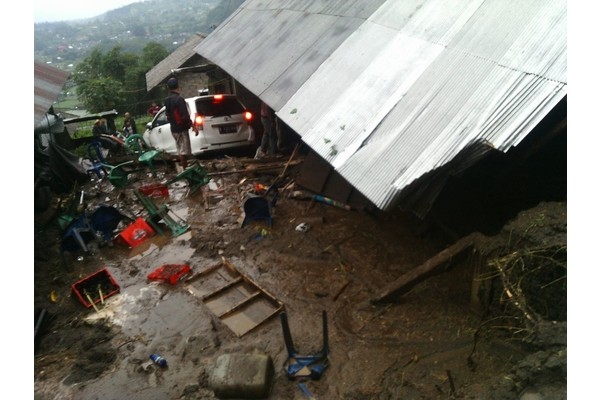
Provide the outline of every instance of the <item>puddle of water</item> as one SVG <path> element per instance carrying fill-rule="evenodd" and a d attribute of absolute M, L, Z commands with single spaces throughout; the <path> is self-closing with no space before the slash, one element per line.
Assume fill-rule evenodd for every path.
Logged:
<path fill-rule="evenodd" d="M 152 283 L 134 285 L 127 288 L 102 310 L 100 314 L 91 314 L 88 319 L 95 320 L 106 318 L 114 324 L 120 326 L 125 338 L 123 343 L 128 345 L 117 348 L 124 359 L 103 379 L 92 381 L 80 389 L 79 398 L 110 398 L 114 399 L 127 398 L 161 399 L 173 398 L 173 382 L 193 382 L 197 377 L 197 371 L 194 367 L 194 361 L 203 355 L 203 349 L 214 347 L 211 337 L 214 335 L 210 322 L 210 315 L 194 297 L 177 286 Z M 142 364 L 154 353 L 160 353 L 169 363 L 169 367 L 164 369 L 154 368 L 143 371 Z"/>
<path fill-rule="evenodd" d="M 170 246 L 163 248 L 157 256 L 153 263 L 153 269 L 161 265 L 166 264 L 187 264 L 197 249 L 185 246 L 178 245 L 176 246 Z"/>
<path fill-rule="evenodd" d="M 151 254 L 160 248 L 153 242 L 149 241 L 133 248 L 130 252 L 128 257 L 130 261 L 139 260 Z"/>
<path fill-rule="evenodd" d="M 119 294 L 112 297 L 106 301 L 104 306 L 99 313 L 93 312 L 85 319 L 89 321 L 98 321 L 104 319 L 115 325 L 120 326 L 123 333 L 128 336 L 140 335 L 149 341 L 158 340 L 166 340 L 174 335 L 190 335 L 202 330 L 201 326 L 206 325 L 206 312 L 201 309 L 195 299 L 178 286 L 173 286 L 167 283 L 149 283 L 133 285 L 126 288 Z"/>
<path fill-rule="evenodd" d="M 111 323 L 122 327 L 125 334 L 134 334 L 141 321 L 142 316 L 147 314 L 144 308 L 153 308 L 159 300 L 162 293 L 157 286 L 135 285 L 122 290 L 121 293 L 109 299 L 99 313 L 90 314 L 86 319 L 90 321 L 94 321 L 102 319 L 108 319 Z"/>
<path fill-rule="evenodd" d="M 192 236 L 192 231 L 188 231 L 185 233 L 180 235 L 175 238 L 174 237 L 174 241 L 186 241 L 191 239 L 193 235 Z"/>
<path fill-rule="evenodd" d="M 181 244 L 190 240 L 193 235 L 191 230 L 177 237 L 173 237 L 168 233 L 161 236 L 155 236 L 131 250 L 128 257 L 130 262 L 144 260 L 153 265 L 158 263 L 167 264 L 179 264 L 186 263 L 192 256 L 195 252 L 195 249 Z"/>
<path fill-rule="evenodd" d="M 177 209 L 174 205 L 171 209 L 174 214 L 176 214 L 176 216 L 186 221 L 188 221 L 187 220 L 189 216 L 189 208 L 184 206 L 182 207 L 177 207 Z"/>

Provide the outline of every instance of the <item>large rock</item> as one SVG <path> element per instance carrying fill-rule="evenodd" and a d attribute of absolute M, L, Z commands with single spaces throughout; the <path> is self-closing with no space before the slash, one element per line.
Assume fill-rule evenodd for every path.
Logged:
<path fill-rule="evenodd" d="M 274 371 L 272 360 L 270 356 L 262 354 L 227 354 L 219 357 L 209 379 L 209 384 L 216 396 L 222 399 L 258 399 L 267 398 L 269 394 Z"/>

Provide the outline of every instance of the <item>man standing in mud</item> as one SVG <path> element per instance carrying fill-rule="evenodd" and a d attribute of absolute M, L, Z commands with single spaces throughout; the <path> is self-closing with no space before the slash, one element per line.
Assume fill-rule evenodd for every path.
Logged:
<path fill-rule="evenodd" d="M 187 104 L 185 100 L 179 93 L 179 86 L 177 78 L 171 77 L 167 82 L 167 86 L 169 90 L 169 94 L 165 101 L 166 115 L 169 122 L 172 134 L 176 142 L 180 164 L 183 169 L 187 168 L 187 160 L 192 154 L 189 133 L 189 129 L 193 126 Z M 195 131 L 197 136 L 199 131 Z"/>

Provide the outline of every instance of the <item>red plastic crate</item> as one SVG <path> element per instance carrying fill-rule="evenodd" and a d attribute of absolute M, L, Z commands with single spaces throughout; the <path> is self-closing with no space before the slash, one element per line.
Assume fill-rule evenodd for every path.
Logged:
<path fill-rule="evenodd" d="M 167 186 L 163 184 L 153 184 L 151 185 L 146 185 L 139 188 L 139 191 L 146 196 L 153 197 L 168 197 L 169 195 L 169 190 Z"/>
<path fill-rule="evenodd" d="M 154 235 L 154 231 L 150 225 L 146 222 L 144 218 L 139 217 L 131 224 L 127 227 L 118 235 L 125 243 L 131 247 L 134 247 L 142 243 L 150 237 Z"/>
<path fill-rule="evenodd" d="M 172 285 L 175 285 L 180 279 L 186 275 L 191 273 L 191 269 L 189 265 L 175 264 L 166 264 L 158 268 L 148 275 L 148 280 L 162 280 L 168 282 Z"/>
<path fill-rule="evenodd" d="M 94 304 L 101 303 L 103 297 L 104 300 L 120 292 L 120 287 L 107 269 L 103 268 L 95 273 L 78 281 L 71 286 L 72 290 L 80 302 L 87 308 L 93 307 L 85 294 L 86 290 L 88 292 Z M 99 284 L 102 291 L 102 299 L 100 296 L 98 286 Z"/>

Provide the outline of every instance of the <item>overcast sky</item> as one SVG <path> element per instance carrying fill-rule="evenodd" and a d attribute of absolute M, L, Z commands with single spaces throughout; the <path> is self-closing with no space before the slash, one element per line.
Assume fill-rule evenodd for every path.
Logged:
<path fill-rule="evenodd" d="M 94 17 L 106 12 L 142 0 L 33 0 L 34 16 L 34 23 L 62 21 L 86 18 Z"/>

